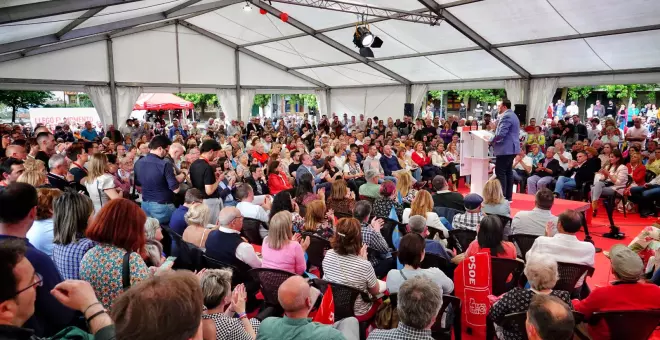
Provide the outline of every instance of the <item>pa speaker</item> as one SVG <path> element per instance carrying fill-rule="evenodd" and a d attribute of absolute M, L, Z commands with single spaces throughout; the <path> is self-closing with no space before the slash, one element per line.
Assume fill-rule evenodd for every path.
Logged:
<path fill-rule="evenodd" d="M 407 116 L 412 117 L 413 115 L 414 108 L 414 104 L 410 103 L 405 103 L 404 106 L 404 115 Z"/>
<path fill-rule="evenodd" d="M 523 104 L 516 104 L 514 109 L 514 113 L 518 116 L 519 121 L 524 124 L 528 123 L 527 122 L 527 105 Z"/>

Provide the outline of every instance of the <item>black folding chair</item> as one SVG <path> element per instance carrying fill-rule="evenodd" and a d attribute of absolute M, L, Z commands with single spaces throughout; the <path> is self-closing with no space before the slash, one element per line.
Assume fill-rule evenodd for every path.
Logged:
<path fill-rule="evenodd" d="M 387 242 L 390 249 L 396 249 L 392 239 L 393 233 L 396 227 L 399 227 L 399 231 L 406 228 L 406 225 L 395 220 L 390 219 L 385 217 L 380 217 L 380 216 L 376 218 L 383 219 L 384 223 L 380 231 L 383 236 Z"/>
<path fill-rule="evenodd" d="M 525 326 L 527 318 L 527 311 L 521 312 L 513 313 L 505 315 L 502 321 L 501 326 L 505 329 L 518 331 L 516 332 L 521 335 L 524 340 L 528 339 Z M 494 333 L 493 321 L 488 321 L 487 333 L 486 340 L 493 340 L 497 339 Z M 578 329 L 577 326 L 582 322 L 584 318 L 583 314 L 579 312 L 573 311 L 573 315 L 575 323 L 574 331 Z"/>
<path fill-rule="evenodd" d="M 558 268 L 559 276 L 558 280 L 553 289 L 556 290 L 563 290 L 568 292 L 572 295 L 577 292 L 575 291 L 581 287 L 575 288 L 577 283 L 583 275 L 590 277 L 594 274 L 595 268 L 590 266 L 584 265 L 574 264 L 570 263 L 558 262 Z"/>
<path fill-rule="evenodd" d="M 326 251 L 331 248 L 330 242 L 315 234 L 310 232 L 303 232 L 302 235 L 303 238 L 308 237 L 310 238 L 310 244 L 306 252 L 308 256 L 307 265 L 308 271 L 312 266 L 316 266 L 319 270 L 322 278 L 323 274 L 322 264 Z"/>
<path fill-rule="evenodd" d="M 465 229 L 454 229 L 449 231 L 449 235 L 448 246 L 451 249 L 455 249 L 457 254 L 465 252 L 469 246 L 470 243 L 476 239 L 477 233 L 476 231 Z"/>
<path fill-rule="evenodd" d="M 440 269 L 445 275 L 451 279 L 453 279 L 453 269 L 448 260 L 438 255 L 430 253 L 425 253 L 424 260 L 420 263 L 420 268 L 425 269 L 434 267 Z"/>
<path fill-rule="evenodd" d="M 273 307 L 272 316 L 279 316 L 283 315 L 284 311 L 281 306 L 278 299 L 278 290 L 281 284 L 289 278 L 296 275 L 292 273 L 275 269 L 255 268 L 257 269 L 252 269 L 248 272 L 254 281 L 258 282 L 264 299 L 264 305 L 261 310 L 263 310 L 269 307 Z"/>
<path fill-rule="evenodd" d="M 266 229 L 268 229 L 267 224 L 260 220 L 245 217 L 243 220 L 243 226 L 241 231 L 241 235 L 247 239 L 249 243 L 258 245 L 262 245 L 263 240 L 261 239 L 260 229 L 262 226 Z"/>
<path fill-rule="evenodd" d="M 184 241 L 181 236 L 168 227 L 162 226 L 162 228 L 170 237 L 173 241 L 175 250 L 174 248 L 173 256 L 177 256 L 173 266 L 174 269 L 185 269 L 195 271 L 204 268 L 204 251 L 194 245 Z"/>
<path fill-rule="evenodd" d="M 491 260 L 492 284 L 492 295 L 499 296 L 514 288 L 523 285 L 520 281 L 525 265 L 523 261 L 492 257 Z"/>
<path fill-rule="evenodd" d="M 453 331 L 455 340 L 461 340 L 462 336 L 461 321 L 461 302 L 460 298 L 450 295 L 445 294 L 442 298 L 443 303 L 435 321 L 431 328 L 433 338 L 435 339 L 452 340 L 452 329 Z M 453 322 L 450 324 L 445 323 L 445 327 L 442 327 L 442 323 L 443 315 L 445 315 L 449 306 L 452 307 Z"/>
<path fill-rule="evenodd" d="M 332 289 L 333 301 L 335 306 L 334 313 L 334 320 L 339 321 L 346 318 L 355 316 L 354 306 L 357 298 L 359 295 L 366 302 L 373 301 L 368 293 L 360 290 L 353 287 L 319 279 L 313 279 L 312 281 L 314 286 L 324 293 L 329 285 Z M 372 320 L 369 320 L 364 322 L 360 322 L 360 339 L 366 338 L 366 330 Z"/>
<path fill-rule="evenodd" d="M 642 340 L 649 339 L 660 322 L 660 310 L 642 310 L 620 311 L 594 312 L 588 321 L 590 325 L 594 325 L 604 319 L 609 330 L 611 339 Z M 575 332 L 581 339 L 589 339 L 585 335 L 580 332 Z"/>
<path fill-rule="evenodd" d="M 520 234 L 513 234 L 509 236 L 509 240 L 517 245 L 520 251 L 520 255 L 522 259 L 525 259 L 526 253 L 530 250 L 533 245 L 535 241 L 539 236 L 538 235 Z"/>

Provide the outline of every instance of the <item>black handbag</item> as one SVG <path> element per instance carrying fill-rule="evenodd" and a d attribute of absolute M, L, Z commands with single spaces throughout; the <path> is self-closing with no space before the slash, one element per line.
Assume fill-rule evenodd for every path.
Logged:
<path fill-rule="evenodd" d="M 124 290 L 125 291 L 130 288 L 131 285 L 130 280 L 130 258 L 131 252 L 127 251 L 124 255 L 123 257 L 122 272 L 122 286 Z"/>

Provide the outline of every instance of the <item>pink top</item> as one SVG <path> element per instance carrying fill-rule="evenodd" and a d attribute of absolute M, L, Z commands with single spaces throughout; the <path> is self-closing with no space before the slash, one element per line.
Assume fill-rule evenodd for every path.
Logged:
<path fill-rule="evenodd" d="M 262 258 L 263 256 L 262 268 L 275 269 L 286 271 L 296 274 L 301 275 L 303 274 L 306 268 L 306 263 L 302 247 L 298 242 L 292 241 L 289 242 L 279 250 L 272 249 L 268 244 L 268 238 L 263 240 L 262 249 Z"/>

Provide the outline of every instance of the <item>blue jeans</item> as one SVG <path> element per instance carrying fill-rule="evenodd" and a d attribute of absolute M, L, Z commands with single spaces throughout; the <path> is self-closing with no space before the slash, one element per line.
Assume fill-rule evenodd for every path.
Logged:
<path fill-rule="evenodd" d="M 561 199 L 565 198 L 564 189 L 572 189 L 576 188 L 576 183 L 574 179 L 563 176 L 560 176 L 557 181 L 554 192 L 558 194 Z"/>
<path fill-rule="evenodd" d="M 168 204 L 163 204 L 155 202 L 142 202 L 141 207 L 147 216 L 157 219 L 161 225 L 167 225 L 169 222 L 172 214 L 176 209 L 174 205 L 170 203 Z"/>
<path fill-rule="evenodd" d="M 412 175 L 417 181 L 421 181 L 422 179 L 422 173 L 421 168 L 416 168 L 418 169 L 412 170 L 411 169 Z"/>

